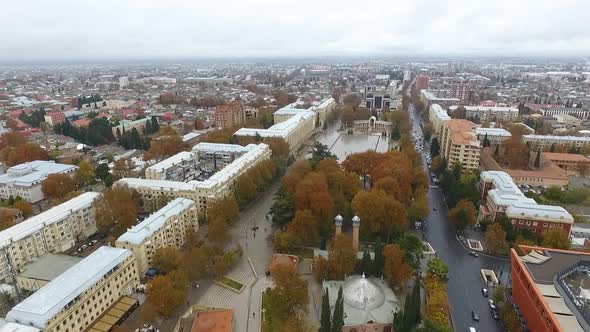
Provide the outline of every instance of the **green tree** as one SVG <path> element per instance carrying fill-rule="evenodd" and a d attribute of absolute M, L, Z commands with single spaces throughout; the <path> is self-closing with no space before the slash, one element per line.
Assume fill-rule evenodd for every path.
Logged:
<path fill-rule="evenodd" d="M 156 117 L 154 116 L 152 116 L 151 119 L 151 126 L 152 132 L 158 132 L 160 128 L 160 126 Z"/>
<path fill-rule="evenodd" d="M 439 138 L 434 137 L 433 139 L 432 137 L 430 150 L 431 156 L 432 158 L 437 157 L 440 153 L 440 145 L 438 139 Z"/>
<path fill-rule="evenodd" d="M 100 179 L 101 181 L 105 181 L 108 175 L 110 174 L 108 164 L 106 163 L 101 163 L 96 167 L 95 171 L 96 177 Z"/>
<path fill-rule="evenodd" d="M 538 149 L 535 159 L 534 163 L 534 167 L 536 168 L 540 168 L 540 161 L 541 153 L 541 149 Z"/>
<path fill-rule="evenodd" d="M 332 332 L 341 332 L 344 325 L 344 307 L 343 290 L 340 286 L 337 299 L 335 305 L 332 321 Z"/>
<path fill-rule="evenodd" d="M 427 264 L 428 272 L 442 279 L 446 279 L 448 274 L 449 270 L 448 266 L 440 259 L 438 258 L 432 258 Z"/>
<path fill-rule="evenodd" d="M 371 269 L 371 275 L 375 276 L 376 277 L 381 277 L 383 273 L 383 268 L 385 260 L 383 254 L 383 245 L 380 238 L 377 238 L 377 240 L 374 246 L 374 260 Z"/>
<path fill-rule="evenodd" d="M 557 249 L 570 249 L 570 240 L 567 232 L 560 228 L 550 228 L 543 236 L 543 240 L 542 245 L 545 247 Z"/>
<path fill-rule="evenodd" d="M 371 272 L 371 266 L 372 262 L 370 254 L 368 251 L 364 251 L 362 259 L 361 262 L 359 266 L 358 272 L 367 276 L 367 277 L 370 276 Z"/>
<path fill-rule="evenodd" d="M 86 186 L 86 185 L 91 184 L 94 180 L 95 175 L 94 174 L 94 170 L 91 164 L 87 160 L 83 160 L 79 163 L 79 167 L 74 175 L 74 179 L 79 189 Z"/>
<path fill-rule="evenodd" d="M 332 327 L 331 322 L 331 314 L 329 302 L 329 292 L 327 288 L 326 287 L 324 294 L 322 298 L 321 313 L 320 325 L 319 332 L 331 332 Z"/>

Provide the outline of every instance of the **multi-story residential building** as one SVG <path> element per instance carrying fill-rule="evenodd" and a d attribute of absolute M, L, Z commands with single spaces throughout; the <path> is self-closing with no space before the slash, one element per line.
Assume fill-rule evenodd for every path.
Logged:
<path fill-rule="evenodd" d="M 480 147 L 480 143 L 474 133 L 475 125 L 473 122 L 462 119 L 452 119 L 447 121 L 443 122 L 440 138 L 441 153 L 441 157 L 446 160 L 448 165 L 452 165 L 457 162 L 462 165 L 463 170 L 475 170 L 479 168 Z"/>
<path fill-rule="evenodd" d="M 182 182 L 193 180 L 200 174 L 198 157 L 195 153 L 183 151 L 145 169 L 145 175 L 146 179 L 161 180 L 184 181 Z"/>
<path fill-rule="evenodd" d="M 47 161 L 37 160 L 13 166 L 6 170 L 6 174 L 0 175 L 0 198 L 5 199 L 12 197 L 20 196 L 24 200 L 31 203 L 39 202 L 45 198 L 42 189 L 42 182 L 46 179 L 49 174 L 67 174 L 73 177 L 78 167 L 73 165 L 63 164 L 56 163 L 52 161 Z"/>
<path fill-rule="evenodd" d="M 147 210 L 153 210 L 162 202 L 162 197 L 171 198 L 183 197 L 197 202 L 200 213 L 206 213 L 207 205 L 209 201 L 214 200 L 232 193 L 234 187 L 235 181 L 239 176 L 258 163 L 271 157 L 271 150 L 267 144 L 262 143 L 256 145 L 252 144 L 248 151 L 220 170 L 204 181 L 189 181 L 188 183 L 177 181 L 155 180 L 132 178 L 124 178 L 116 182 L 117 185 L 125 185 L 136 190 L 141 196 Z"/>
<path fill-rule="evenodd" d="M 569 235 L 574 221 L 572 215 L 563 208 L 559 206 L 538 204 L 535 200 L 525 196 L 507 173 L 499 171 L 485 171 L 480 174 L 481 201 L 479 218 L 482 220 L 495 221 L 501 214 L 507 217 L 514 228 L 525 228 L 530 230 L 538 236 L 542 236 L 546 231 L 553 228 L 557 228 L 561 229 Z"/>
<path fill-rule="evenodd" d="M 427 75 L 423 74 L 419 74 L 416 78 L 415 89 L 419 92 L 425 89 L 428 89 L 429 87 L 430 77 Z"/>
<path fill-rule="evenodd" d="M 587 271 L 590 267 L 590 254 L 585 252 L 526 246 L 520 245 L 519 249 L 524 255 L 519 254 L 516 249 L 511 249 L 511 259 L 512 301 L 519 311 L 522 317 L 521 322 L 525 323 L 528 331 L 546 332 L 590 331 L 590 319 L 588 313 L 589 307 L 584 299 L 587 292 L 586 286 L 590 281 Z"/>
<path fill-rule="evenodd" d="M 125 87 L 129 86 L 129 78 L 125 76 L 119 78 L 119 88 L 122 89 L 127 88 Z"/>
<path fill-rule="evenodd" d="M 510 132 L 502 128 L 488 128 L 476 127 L 475 131 L 476 136 L 479 141 L 482 146 L 486 137 L 490 143 L 490 146 L 495 146 L 500 144 L 504 141 L 508 139 L 512 136 Z"/>
<path fill-rule="evenodd" d="M 125 249 L 106 247 L 101 247 L 94 252 L 53 280 L 10 310 L 6 319 L 13 322 L 34 327 L 46 332 L 76 332 L 86 330 L 93 321 L 97 318 L 122 296 L 129 295 L 134 292 L 139 284 L 139 276 L 135 259 L 132 253 Z"/>
<path fill-rule="evenodd" d="M 590 116 L 590 109 L 580 108 L 553 107 L 549 107 L 547 108 L 541 108 L 540 111 L 542 115 L 549 116 L 558 115 L 563 114 L 572 115 L 585 120 Z"/>
<path fill-rule="evenodd" d="M 112 127 L 113 136 L 117 137 L 128 131 L 135 129 L 142 135 L 144 130 L 146 126 L 146 122 L 152 120 L 148 117 L 136 120 L 121 120 L 119 125 Z"/>
<path fill-rule="evenodd" d="M 60 123 L 66 122 L 66 118 L 64 113 L 59 111 L 54 111 L 52 112 L 48 112 L 44 117 L 45 122 L 50 126 L 52 127 Z"/>
<path fill-rule="evenodd" d="M 466 82 L 461 81 L 457 82 L 452 82 L 451 87 L 450 93 L 452 97 L 459 99 L 461 105 L 469 105 L 475 101 L 475 92 L 472 86 Z"/>
<path fill-rule="evenodd" d="M 244 106 L 238 101 L 230 102 L 232 103 L 217 106 L 215 112 L 215 126 L 218 128 L 227 128 L 235 126 L 244 123 L 246 115 Z"/>
<path fill-rule="evenodd" d="M 120 248 L 128 249 L 134 254 L 140 275 L 143 275 L 149 268 L 156 250 L 165 247 L 172 247 L 179 248 L 183 246 L 187 240 L 188 236 L 194 236 L 199 229 L 197 206 L 193 200 L 182 198 L 176 198 L 165 206 L 138 224 L 129 229 L 116 240 L 116 246 Z"/>
<path fill-rule="evenodd" d="M 444 98 L 435 96 L 431 91 L 427 90 L 423 90 L 420 92 L 421 100 L 428 109 L 432 104 L 439 104 L 442 108 L 447 108 L 454 105 L 459 105 L 461 101 L 457 98 Z"/>
<path fill-rule="evenodd" d="M 222 144 L 201 142 L 193 147 L 192 151 L 197 157 L 200 164 L 215 171 L 219 170 L 234 162 L 238 158 L 249 151 L 257 145 L 253 144 L 250 144 L 246 146 L 242 146 L 237 144 Z"/>
<path fill-rule="evenodd" d="M 464 106 L 466 115 L 465 116 L 466 119 L 474 119 L 479 122 L 489 121 L 491 122 L 495 122 L 500 120 L 505 121 L 512 121 L 517 119 L 519 115 L 519 111 L 518 108 L 512 107 L 495 107 L 473 106 Z M 452 111 L 456 110 L 459 106 L 450 106 L 448 110 Z"/>
<path fill-rule="evenodd" d="M 448 114 L 440 105 L 436 104 L 432 104 L 429 108 L 429 120 L 432 124 L 435 136 L 439 136 L 442 130 L 442 126 L 445 121 L 451 120 L 451 118 Z"/>
<path fill-rule="evenodd" d="M 590 145 L 590 137 L 567 136 L 545 135 L 536 135 L 523 135 L 523 141 L 529 145 L 533 151 L 534 150 L 540 149 L 545 151 L 550 150 L 552 146 L 557 147 L 562 146 L 568 149 L 572 147 L 577 148 L 581 148 Z"/>
<path fill-rule="evenodd" d="M 337 105 L 336 101 L 331 97 L 321 101 L 317 103 L 314 103 L 310 109 L 315 112 L 317 117 L 318 125 L 322 127 L 331 111 L 335 109 Z"/>
<path fill-rule="evenodd" d="M 280 122 L 275 122 L 275 124 L 267 129 L 241 128 L 233 134 L 237 136 L 254 137 L 259 137 L 263 138 L 268 137 L 277 137 L 282 138 L 289 144 L 291 152 L 296 150 L 304 140 L 308 138 L 316 127 L 316 115 L 315 111 L 302 109 L 296 112 L 287 111 L 283 112 L 280 110 L 274 113 L 280 112 L 275 117 L 275 121 L 283 117 L 288 118 Z"/>
<path fill-rule="evenodd" d="M 47 253 L 59 253 L 67 250 L 74 246 L 75 242 L 86 238 L 96 232 L 95 214 L 94 203 L 100 194 L 93 192 L 86 192 L 70 200 L 52 208 L 0 232 L 0 279 L 5 279 L 19 273 L 21 268 L 30 261 Z"/>

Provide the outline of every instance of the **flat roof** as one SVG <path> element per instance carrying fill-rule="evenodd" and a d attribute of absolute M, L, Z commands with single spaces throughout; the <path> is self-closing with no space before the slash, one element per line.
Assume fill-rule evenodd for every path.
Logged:
<path fill-rule="evenodd" d="M 42 329 L 46 327 L 47 322 L 84 292 L 90 288 L 99 281 L 116 266 L 124 261 L 132 255 L 130 251 L 123 249 L 103 246 L 53 280 L 20 303 L 13 307 L 7 315 L 7 319 L 11 321 L 28 324 Z"/>
<path fill-rule="evenodd" d="M 502 128 L 487 128 L 477 127 L 476 129 L 475 127 L 475 132 L 477 135 L 481 135 L 496 136 L 507 137 L 511 137 L 511 133 L 508 131 Z"/>
<path fill-rule="evenodd" d="M 63 255 L 59 255 L 50 253 L 37 258 L 31 263 L 27 264 L 23 269 L 23 272 L 17 276 L 22 277 L 40 280 L 51 281 L 73 266 L 80 262 L 82 258 L 73 256 Z"/>
<path fill-rule="evenodd" d="M 192 207 L 196 206 L 194 201 L 186 198 L 176 198 L 138 224 L 129 229 L 116 240 L 119 242 L 128 242 L 136 245 L 140 244 L 165 225 L 166 221 L 171 217 L 180 215 L 186 210 Z"/>
<path fill-rule="evenodd" d="M 11 243 L 22 239 L 44 228 L 44 227 L 65 219 L 74 212 L 92 206 L 94 202 L 100 194 L 96 192 L 86 192 L 63 203 L 26 220 L 0 232 L 0 248 L 4 248 Z"/>
<path fill-rule="evenodd" d="M 5 322 L 0 323 L 0 332 L 40 332 L 40 330 L 34 327 L 19 324 L 12 322 L 7 322 L 3 321 Z"/>
<path fill-rule="evenodd" d="M 193 191 L 197 189 L 195 183 L 188 183 L 177 181 L 159 180 L 155 180 L 135 178 L 122 178 L 115 183 L 121 185 L 126 185 L 130 188 L 138 189 L 142 189 L 142 188 L 154 190 L 183 191 Z"/>
<path fill-rule="evenodd" d="M 146 171 L 155 172 L 164 172 L 168 169 L 177 164 L 179 164 L 185 161 L 195 159 L 195 156 L 192 152 L 182 151 L 178 153 L 151 166 L 146 169 Z"/>
<path fill-rule="evenodd" d="M 462 106 L 464 107 L 466 111 L 481 111 L 502 112 L 506 112 L 506 113 L 510 112 L 517 113 L 519 112 L 518 108 L 512 107 L 490 106 Z M 450 110 L 456 110 L 459 106 L 454 105 L 449 107 Z"/>
<path fill-rule="evenodd" d="M 575 141 L 590 142 L 590 137 L 567 136 L 546 135 L 523 135 L 524 140 L 539 140 L 560 141 Z"/>
<path fill-rule="evenodd" d="M 201 142 L 194 146 L 192 149 L 193 152 L 238 152 L 245 153 L 257 145 L 254 144 L 250 144 L 246 146 L 242 146 L 238 144 L 231 144 L 213 143 Z"/>
<path fill-rule="evenodd" d="M 226 310 L 202 311 L 198 311 L 192 325 L 191 332 L 232 332 L 233 310 L 231 309 L 224 309 Z"/>

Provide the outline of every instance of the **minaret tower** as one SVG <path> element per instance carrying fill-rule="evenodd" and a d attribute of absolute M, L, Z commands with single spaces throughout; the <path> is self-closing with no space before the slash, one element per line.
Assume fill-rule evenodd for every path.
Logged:
<path fill-rule="evenodd" d="M 337 215 L 335 218 L 335 236 L 337 236 L 341 234 L 341 230 L 343 219 L 344 218 L 340 215 Z"/>
<path fill-rule="evenodd" d="M 353 224 L 352 245 L 355 252 L 358 251 L 359 247 L 359 233 L 360 223 L 360 219 L 359 217 L 355 215 L 352 220 Z"/>

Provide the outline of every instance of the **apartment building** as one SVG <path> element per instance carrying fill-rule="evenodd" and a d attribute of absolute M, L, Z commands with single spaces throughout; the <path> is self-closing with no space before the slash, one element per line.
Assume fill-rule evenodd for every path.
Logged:
<path fill-rule="evenodd" d="M 44 117 L 45 122 L 50 126 L 52 127 L 58 124 L 62 123 L 66 121 L 66 118 L 64 113 L 59 111 L 55 111 L 51 112 L 48 112 Z"/>
<path fill-rule="evenodd" d="M 237 144 L 222 144 L 201 142 L 192 148 L 191 152 L 197 156 L 199 163 L 206 167 L 217 171 L 234 162 L 238 158 L 249 151 L 257 145 L 253 144 L 250 144 L 246 146 L 242 146 Z"/>
<path fill-rule="evenodd" d="M 424 74 L 419 74 L 416 78 L 415 89 L 419 92 L 421 91 L 429 88 L 429 76 Z"/>
<path fill-rule="evenodd" d="M 563 208 L 559 206 L 538 204 L 535 200 L 525 196 L 507 173 L 499 171 L 485 171 L 480 174 L 481 201 L 479 219 L 482 220 L 495 221 L 497 217 L 503 214 L 507 217 L 514 228 L 525 228 L 530 230 L 537 235 L 542 236 L 548 229 L 557 228 L 564 230 L 569 236 L 574 220 L 572 215 Z"/>
<path fill-rule="evenodd" d="M 200 174 L 198 157 L 195 153 L 183 151 L 181 152 L 147 168 L 146 167 L 145 174 L 146 179 L 180 181 L 186 182 L 187 181 L 193 180 Z"/>
<path fill-rule="evenodd" d="M 436 104 L 432 104 L 429 108 L 429 120 L 433 127 L 434 132 L 434 136 L 438 137 L 442 131 L 442 126 L 445 121 L 451 120 L 451 118 L 448 114 L 440 105 Z"/>
<path fill-rule="evenodd" d="M 271 150 L 267 144 L 262 143 L 257 145 L 252 144 L 248 151 L 220 170 L 204 181 L 198 181 L 194 180 L 187 183 L 178 181 L 158 180 L 131 178 L 124 178 L 116 182 L 116 185 L 126 185 L 130 188 L 135 189 L 140 195 L 145 205 L 145 210 L 153 210 L 162 202 L 162 197 L 173 198 L 181 197 L 193 200 L 198 204 L 199 212 L 206 213 L 207 205 L 208 201 L 216 199 L 232 193 L 235 181 L 238 177 L 252 167 L 264 160 L 270 159 L 271 155 Z"/>
<path fill-rule="evenodd" d="M 466 115 L 465 116 L 466 119 L 474 119 L 479 122 L 484 122 L 486 121 L 495 122 L 500 120 L 505 121 L 512 121 L 518 119 L 519 113 L 518 108 L 512 107 L 503 107 L 477 106 L 463 106 L 465 110 Z M 455 111 L 459 106 L 449 106 L 449 111 Z"/>
<path fill-rule="evenodd" d="M 590 145 L 590 137 L 566 136 L 542 135 L 536 135 L 523 135 L 523 142 L 530 144 L 531 149 L 535 150 L 539 149 L 544 150 L 549 150 L 552 146 L 556 147 L 561 146 L 568 148 L 568 149 L 572 147 L 581 148 Z"/>
<path fill-rule="evenodd" d="M 317 120 L 320 127 L 323 127 L 328 115 L 336 108 L 337 104 L 335 100 L 331 97 L 318 102 L 314 102 L 310 109 L 316 113 Z"/>
<path fill-rule="evenodd" d="M 20 273 L 21 268 L 35 258 L 50 253 L 59 253 L 67 250 L 74 246 L 75 242 L 86 238 L 96 232 L 94 201 L 99 197 L 99 193 L 93 192 L 86 192 L 70 200 L 52 208 L 0 232 L 0 279 L 5 279 L 13 276 L 13 274 Z"/>
<path fill-rule="evenodd" d="M 480 143 L 474 133 L 475 125 L 473 122 L 462 119 L 453 119 L 443 122 L 440 138 L 441 152 L 441 157 L 444 158 L 449 166 L 455 163 L 461 163 L 463 170 L 475 170 L 479 168 L 480 148 Z"/>
<path fill-rule="evenodd" d="M 456 98 L 448 98 L 438 97 L 428 90 L 421 90 L 420 95 L 421 101 L 424 103 L 425 107 L 429 107 L 433 104 L 439 104 L 442 108 L 447 108 L 451 106 L 460 104 L 460 99 Z"/>
<path fill-rule="evenodd" d="M 24 200 L 31 203 L 39 202 L 45 198 L 42 189 L 42 182 L 47 178 L 49 174 L 67 174 L 73 177 L 78 167 L 73 165 L 55 163 L 54 161 L 49 161 L 37 160 L 13 166 L 7 169 L 5 174 L 0 175 L 0 198 L 5 199 L 12 197 L 20 196 Z"/>
<path fill-rule="evenodd" d="M 241 103 L 237 101 L 230 102 L 232 103 L 217 106 L 215 110 L 215 127 L 220 128 L 227 128 L 235 126 L 244 123 L 246 118 L 245 109 Z"/>
<path fill-rule="evenodd" d="M 475 102 L 475 91 L 473 87 L 469 83 L 462 81 L 454 82 L 451 84 L 450 93 L 452 97 L 459 99 L 461 105 L 468 105 Z"/>
<path fill-rule="evenodd" d="M 519 254 L 516 249 L 511 249 L 511 265 L 512 301 L 520 313 L 522 322 L 526 324 L 528 331 L 553 332 L 590 331 L 590 317 L 588 313 L 588 306 L 583 299 L 587 291 L 586 286 L 590 280 L 587 272 L 590 267 L 590 254 L 585 252 L 526 246 L 520 245 L 519 249 L 524 255 Z"/>
<path fill-rule="evenodd" d="M 495 146 L 500 144 L 511 137 L 511 133 L 503 128 L 485 128 L 479 127 L 475 129 L 475 134 L 481 145 L 483 146 L 483 143 L 486 137 L 490 143 L 490 146 Z"/>
<path fill-rule="evenodd" d="M 6 317 L 8 321 L 37 328 L 45 332 L 77 332 L 86 330 L 94 320 L 107 310 L 110 306 L 123 296 L 133 293 L 139 284 L 139 276 L 135 259 L 131 252 L 124 249 L 108 247 L 101 247 L 17 305 L 10 310 Z"/>
<path fill-rule="evenodd" d="M 147 121 L 151 121 L 151 118 L 145 118 L 134 120 L 121 120 L 117 126 L 112 126 L 112 132 L 115 137 L 124 133 L 131 130 L 136 129 L 141 136 L 146 126 Z"/>
<path fill-rule="evenodd" d="M 116 240 L 116 247 L 126 249 L 132 252 L 136 259 L 139 274 L 142 275 L 148 270 L 152 263 L 153 256 L 156 250 L 165 247 L 172 247 L 179 248 L 183 246 L 187 240 L 187 235 L 194 234 L 199 230 L 197 206 L 193 200 L 182 198 L 176 198 L 165 206 L 138 224 L 129 229 Z"/>
<path fill-rule="evenodd" d="M 590 113 L 590 109 L 580 108 L 576 108 L 556 107 L 558 108 L 551 107 L 546 108 L 541 108 L 540 111 L 542 115 L 546 116 L 561 115 L 565 114 L 566 115 L 571 115 L 584 120 L 588 119 Z"/>
<path fill-rule="evenodd" d="M 267 129 L 241 128 L 233 134 L 237 136 L 254 137 L 279 137 L 284 139 L 289 145 L 291 151 L 295 151 L 304 140 L 308 138 L 316 127 L 316 118 L 317 114 L 312 110 L 306 109 L 295 111 L 289 111 L 280 109 L 274 113 L 280 112 L 275 117 L 275 124 Z M 280 121 L 282 117 L 287 119 Z"/>

